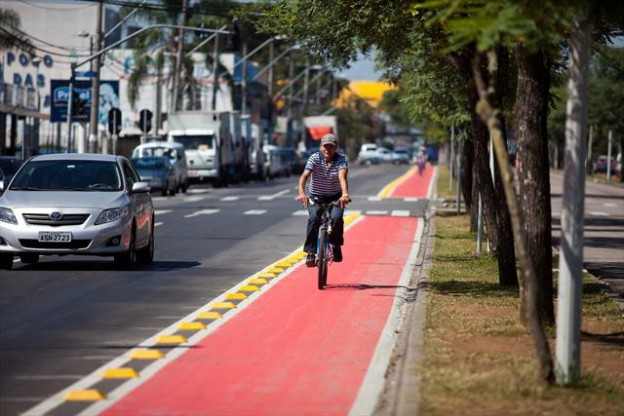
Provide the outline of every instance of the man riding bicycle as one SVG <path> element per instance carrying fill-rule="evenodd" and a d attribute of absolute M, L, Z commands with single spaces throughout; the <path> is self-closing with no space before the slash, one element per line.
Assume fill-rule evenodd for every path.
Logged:
<path fill-rule="evenodd" d="M 345 206 L 350 202 L 347 177 L 348 169 L 348 163 L 346 157 L 342 154 L 337 152 L 337 137 L 330 133 L 322 137 L 320 151 L 311 155 L 299 180 L 297 201 L 301 202 L 308 210 L 309 214 L 304 250 L 307 254 L 306 263 L 307 267 L 314 267 L 316 262 L 316 253 L 317 243 L 322 211 L 318 208 L 317 203 L 323 204 L 338 201 L 338 206 L 334 206 L 331 211 L 332 225 L 332 232 L 330 236 L 330 242 L 333 246 L 333 261 L 342 262 L 343 228 L 343 215 Z M 309 197 L 305 192 L 306 181 L 311 177 L 309 192 Z"/>

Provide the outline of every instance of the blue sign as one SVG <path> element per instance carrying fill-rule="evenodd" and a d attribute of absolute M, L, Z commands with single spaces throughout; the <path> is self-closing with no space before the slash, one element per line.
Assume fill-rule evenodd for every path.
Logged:
<path fill-rule="evenodd" d="M 73 82 L 74 100 L 72 111 L 72 121 L 77 122 L 89 122 L 91 103 L 91 80 L 77 80 Z M 66 122 L 69 90 L 69 80 L 50 80 L 51 88 L 51 101 L 50 122 Z M 107 119 L 107 115 L 110 108 L 119 106 L 119 81 L 100 81 L 100 98 L 99 123 L 106 123 Z"/>
<path fill-rule="evenodd" d="M 80 78 L 92 78 L 96 77 L 97 73 L 94 71 L 78 71 L 75 73 L 75 77 Z"/>

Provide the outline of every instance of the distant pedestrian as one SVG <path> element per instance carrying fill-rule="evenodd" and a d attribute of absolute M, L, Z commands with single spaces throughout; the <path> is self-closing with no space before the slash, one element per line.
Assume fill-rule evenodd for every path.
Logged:
<path fill-rule="evenodd" d="M 424 154 L 422 153 L 420 153 L 417 159 L 418 172 L 420 176 L 422 176 L 425 169 L 426 164 L 426 160 Z"/>

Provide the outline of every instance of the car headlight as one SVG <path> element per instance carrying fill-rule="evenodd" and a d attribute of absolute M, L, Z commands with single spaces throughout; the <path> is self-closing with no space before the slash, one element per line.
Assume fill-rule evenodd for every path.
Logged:
<path fill-rule="evenodd" d="M 101 224 L 113 222 L 128 216 L 130 211 L 128 206 L 123 207 L 107 209 L 101 212 L 96 220 L 95 225 L 99 225 Z"/>
<path fill-rule="evenodd" d="M 0 207 L 0 221 L 12 224 L 17 224 L 17 219 L 12 210 L 8 208 Z"/>

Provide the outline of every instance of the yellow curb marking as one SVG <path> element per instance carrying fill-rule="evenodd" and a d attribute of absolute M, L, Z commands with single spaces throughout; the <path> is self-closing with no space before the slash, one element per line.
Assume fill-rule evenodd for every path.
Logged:
<path fill-rule="evenodd" d="M 132 368 L 113 368 L 106 370 L 102 376 L 105 379 L 123 379 L 138 378 L 138 373 Z"/>
<path fill-rule="evenodd" d="M 236 306 L 234 303 L 230 302 L 219 302 L 217 303 L 216 303 L 211 306 L 211 310 L 228 310 L 236 308 Z"/>
<path fill-rule="evenodd" d="M 206 325 L 200 322 L 183 322 L 178 325 L 178 329 L 180 330 L 187 331 L 197 331 L 205 329 Z"/>
<path fill-rule="evenodd" d="M 267 284 L 267 280 L 262 278 L 253 278 L 248 280 L 248 284 L 252 285 L 261 286 Z"/>
<path fill-rule="evenodd" d="M 268 280 L 267 281 L 276 277 L 277 277 L 277 274 L 273 273 L 262 273 L 257 276 L 257 278 Z"/>
<path fill-rule="evenodd" d="M 242 292 L 251 293 L 259 290 L 260 289 L 256 286 L 252 285 L 246 285 L 241 287 L 240 286 L 239 291 Z"/>
<path fill-rule="evenodd" d="M 161 351 L 154 349 L 139 349 L 134 351 L 130 354 L 131 359 L 142 360 L 156 360 L 161 358 L 164 356 Z"/>
<path fill-rule="evenodd" d="M 415 173 L 417 168 L 413 167 L 406 172 L 406 173 L 392 181 L 388 184 L 378 193 L 377 197 L 384 199 L 389 197 L 395 189 L 399 186 Z"/>
<path fill-rule="evenodd" d="M 229 300 L 243 300 L 247 298 L 247 297 L 248 296 L 243 293 L 230 293 L 226 295 L 226 299 Z"/>
<path fill-rule="evenodd" d="M 77 401 L 99 401 L 105 399 L 105 395 L 95 389 L 88 389 L 86 390 L 77 390 L 71 391 L 65 396 L 65 400 L 74 402 Z"/>
<path fill-rule="evenodd" d="M 216 320 L 221 318 L 222 316 L 219 312 L 213 311 L 209 311 L 207 312 L 203 312 L 198 314 L 197 319 L 208 320 Z"/>
<path fill-rule="evenodd" d="M 186 338 L 180 335 L 171 335 L 169 336 L 163 336 L 159 337 L 156 343 L 156 344 L 163 345 L 177 345 L 182 344 L 186 342 Z"/>

